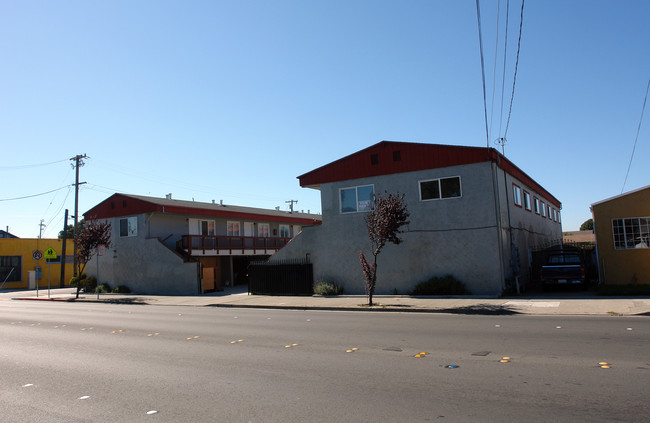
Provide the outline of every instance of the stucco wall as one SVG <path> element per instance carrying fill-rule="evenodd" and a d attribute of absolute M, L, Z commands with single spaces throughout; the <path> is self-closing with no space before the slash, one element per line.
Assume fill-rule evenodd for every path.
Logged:
<path fill-rule="evenodd" d="M 21 269 L 13 271 L 20 274 L 20 281 L 10 282 L 9 281 L 4 284 L 3 289 L 28 288 L 28 272 L 36 269 L 37 265 L 41 267 L 41 279 L 37 281 L 40 288 L 47 288 L 48 284 L 48 277 L 51 288 L 60 287 L 61 271 L 61 263 L 54 263 L 48 264 L 44 258 L 38 261 L 33 259 L 32 254 L 33 250 L 38 250 L 43 251 L 51 247 L 56 251 L 59 256 L 62 254 L 62 239 L 13 238 L 0 238 L 0 256 L 17 256 L 21 257 Z M 68 286 L 73 274 L 73 254 L 74 244 L 72 240 L 66 240 L 66 256 L 70 257 L 66 260 L 64 285 Z M 0 278 L 0 286 L 4 280 L 4 278 Z M 13 272 L 11 276 L 16 276 Z"/>
<path fill-rule="evenodd" d="M 106 250 L 106 254 L 99 258 L 99 269 L 95 257 L 87 264 L 86 275 L 97 277 L 99 283 L 108 283 L 112 288 L 119 285 L 126 285 L 133 293 L 164 295 L 199 295 L 199 287 L 198 262 L 184 262 L 182 258 L 155 238 L 147 238 L 146 215 L 138 215 L 138 231 L 137 236 L 127 237 L 120 237 L 119 226 L 119 218 L 110 219 L 112 226 L 111 239 L 112 247 Z"/>
<path fill-rule="evenodd" d="M 643 217 L 650 217 L 650 187 L 592 206 L 597 249 L 599 261 L 600 282 L 604 284 L 632 284 L 637 283 L 650 284 L 650 249 L 644 248 L 616 250 L 614 246 L 613 238 L 612 219 Z"/>

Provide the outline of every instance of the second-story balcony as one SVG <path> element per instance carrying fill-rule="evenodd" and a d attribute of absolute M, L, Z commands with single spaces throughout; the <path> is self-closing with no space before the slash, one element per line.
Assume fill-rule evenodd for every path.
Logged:
<path fill-rule="evenodd" d="M 181 240 L 177 241 L 177 248 L 184 251 L 193 256 L 235 255 L 268 255 L 273 254 L 289 242 L 291 238 L 267 237 L 227 236 L 184 235 L 183 235 Z"/>

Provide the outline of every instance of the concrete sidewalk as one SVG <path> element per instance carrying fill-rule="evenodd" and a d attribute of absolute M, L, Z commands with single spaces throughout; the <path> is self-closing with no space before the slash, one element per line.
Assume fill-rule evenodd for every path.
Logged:
<path fill-rule="evenodd" d="M 241 289 L 198 296 L 161 296 L 126 294 L 99 294 L 99 301 L 96 294 L 82 294 L 75 300 L 75 288 L 57 288 L 50 291 L 49 299 L 47 290 L 39 289 L 38 298 L 33 290 L 0 291 L 0 300 L 28 300 L 94 302 L 129 304 L 226 307 L 239 308 L 341 310 L 350 311 L 418 312 L 468 314 L 503 314 L 556 315 L 605 315 L 620 316 L 643 315 L 650 316 L 650 298 L 644 297 L 620 298 L 587 296 L 580 298 L 548 295 L 543 298 L 522 296 L 514 298 L 493 298 L 473 296 L 447 297 L 374 296 L 375 307 L 366 307 L 367 300 L 365 296 L 346 295 L 330 297 L 306 296 L 275 296 L 249 295 Z"/>

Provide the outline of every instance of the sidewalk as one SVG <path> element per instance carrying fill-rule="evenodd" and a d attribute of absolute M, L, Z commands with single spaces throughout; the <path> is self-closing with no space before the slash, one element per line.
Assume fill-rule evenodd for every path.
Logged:
<path fill-rule="evenodd" d="M 0 300 L 22 300 L 100 302 L 107 303 L 214 307 L 317 310 L 363 311 L 448 313 L 461 314 L 493 314 L 564 315 L 610 315 L 615 316 L 650 315 L 650 298 L 644 297 L 621 298 L 605 297 L 568 298 L 548 296 L 544 298 L 531 297 L 501 298 L 491 298 L 475 296 L 447 297 L 374 296 L 375 307 L 366 307 L 367 299 L 362 295 L 346 295 L 331 297 L 305 296 L 277 296 L 249 295 L 240 288 L 199 296 L 161 296 L 126 294 L 99 294 L 99 301 L 96 294 L 83 294 L 75 301 L 75 288 L 57 288 L 50 291 L 49 299 L 47 289 L 40 289 L 37 298 L 35 290 L 0 291 Z"/>

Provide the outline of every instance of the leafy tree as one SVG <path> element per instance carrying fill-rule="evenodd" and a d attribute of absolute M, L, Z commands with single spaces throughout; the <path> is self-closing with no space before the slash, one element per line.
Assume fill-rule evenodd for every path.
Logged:
<path fill-rule="evenodd" d="M 587 221 L 583 222 L 579 229 L 582 231 L 593 231 L 594 227 L 594 224 L 593 219 L 588 219 Z"/>
<path fill-rule="evenodd" d="M 70 224 L 69 223 L 66 227 L 66 238 L 69 239 L 74 239 L 74 225 Z M 77 222 L 77 230 L 78 234 L 82 229 L 84 224 L 84 219 L 80 220 L 82 221 Z M 59 230 L 58 238 L 62 240 L 64 232 L 62 229 L 60 232 Z"/>
<path fill-rule="evenodd" d="M 97 220 L 91 220 L 84 223 L 82 229 L 78 231 L 75 243 L 77 246 L 77 257 L 78 275 L 82 275 L 87 264 L 95 253 L 100 245 L 104 245 L 106 248 L 110 247 L 110 242 L 111 224 L 108 222 L 101 222 Z M 77 292 L 76 297 L 78 298 L 82 283 L 77 283 Z"/>
<path fill-rule="evenodd" d="M 373 303 L 372 298 L 374 293 L 377 275 L 377 257 L 386 243 L 400 244 L 402 241 L 398 236 L 401 226 L 409 223 L 408 218 L 410 214 L 407 209 L 404 199 L 404 194 L 400 195 L 398 194 L 394 195 L 386 192 L 385 195 L 376 195 L 374 201 L 374 209 L 368 213 L 365 219 L 371 246 L 371 253 L 373 257 L 373 264 L 369 263 L 361 249 L 359 256 L 365 280 L 365 291 L 368 297 L 368 305 L 372 307 Z"/>

